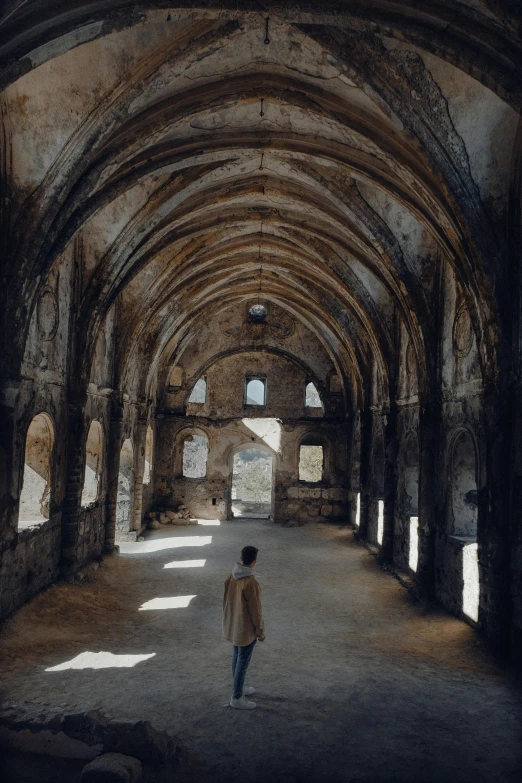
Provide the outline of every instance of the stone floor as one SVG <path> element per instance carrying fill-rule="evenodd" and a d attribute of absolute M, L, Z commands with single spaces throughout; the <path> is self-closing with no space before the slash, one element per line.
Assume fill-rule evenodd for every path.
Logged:
<path fill-rule="evenodd" d="M 381 571 L 367 550 L 353 541 L 351 531 L 327 526 L 284 529 L 268 521 L 244 520 L 203 527 L 163 529 L 150 534 L 145 542 L 122 544 L 123 554 L 105 561 L 91 584 L 56 585 L 24 607 L 1 629 L 0 646 L 3 674 L 2 699 L 100 710 L 110 717 L 128 720 L 145 719 L 176 737 L 187 752 L 176 781 L 252 781 L 386 783 L 519 781 L 522 775 L 520 690 L 514 677 L 493 663 L 473 629 L 440 611 L 428 611 L 414 602 L 394 578 Z M 259 546 L 258 577 L 262 585 L 267 638 L 254 652 L 249 681 L 258 688 L 256 711 L 243 714 L 225 707 L 230 695 L 230 647 L 220 636 L 221 585 L 243 544 Z M 63 668 L 78 656 L 91 667 L 110 663 L 110 668 Z M 86 652 L 126 656 L 151 656 L 138 661 L 129 657 L 85 656 Z"/>

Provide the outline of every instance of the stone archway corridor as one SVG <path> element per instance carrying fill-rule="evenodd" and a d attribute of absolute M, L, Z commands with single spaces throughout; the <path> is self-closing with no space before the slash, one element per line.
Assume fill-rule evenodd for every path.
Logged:
<path fill-rule="evenodd" d="M 3 702 L 36 701 L 44 713 L 55 707 L 65 713 L 98 710 L 108 717 L 148 721 L 172 735 L 184 750 L 176 781 L 329 781 L 416 783 L 420 781 L 519 781 L 522 770 L 519 744 L 522 714 L 518 687 L 509 674 L 494 663 L 473 629 L 438 608 L 430 612 L 414 601 L 392 576 L 382 571 L 366 549 L 354 541 L 351 529 L 320 524 L 288 529 L 264 520 L 233 521 L 190 528 L 170 528 L 148 533 L 144 542 L 121 543 L 121 554 L 104 560 L 92 583 L 54 585 L 23 608 L 7 623 L 0 644 L 5 672 Z M 267 640 L 256 648 L 249 679 L 258 687 L 257 710 L 247 714 L 224 708 L 229 696 L 229 645 L 220 638 L 221 587 L 235 555 L 246 542 L 259 546 L 258 577 L 262 583 Z M 108 668 L 67 668 L 66 663 L 74 662 Z M 128 655 L 143 657 L 131 667 Z"/>

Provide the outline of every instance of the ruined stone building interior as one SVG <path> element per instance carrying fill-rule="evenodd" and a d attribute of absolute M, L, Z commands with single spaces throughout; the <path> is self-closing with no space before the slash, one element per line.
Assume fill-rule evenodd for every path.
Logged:
<path fill-rule="evenodd" d="M 0 639 L 0 744 L 6 781 L 144 780 L 359 783 L 520 781 L 522 614 L 522 124 L 522 4 L 516 0 L 355 0 L 292 3 L 63 0 L 5 0 L 0 21 L 1 304 L 0 353 Z M 257 709 L 247 716 L 224 708 L 230 689 L 230 649 L 220 631 L 222 584 L 245 543 L 256 545 L 267 634 L 249 669 L 258 692 Z M 138 759 L 116 779 L 85 770 L 110 751 Z"/>

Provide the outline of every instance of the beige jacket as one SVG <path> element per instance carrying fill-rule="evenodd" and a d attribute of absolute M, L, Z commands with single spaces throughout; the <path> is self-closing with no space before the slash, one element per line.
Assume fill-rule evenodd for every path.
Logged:
<path fill-rule="evenodd" d="M 245 646 L 251 644 L 256 638 L 263 638 L 265 634 L 261 608 L 260 591 L 260 586 L 250 568 L 237 562 L 232 572 L 226 580 L 223 601 L 223 635 L 228 641 L 237 646 Z"/>

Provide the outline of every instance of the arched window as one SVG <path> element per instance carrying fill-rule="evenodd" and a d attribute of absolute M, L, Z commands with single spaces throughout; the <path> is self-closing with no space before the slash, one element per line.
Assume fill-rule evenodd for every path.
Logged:
<path fill-rule="evenodd" d="M 266 379 L 262 378 L 246 378 L 245 397 L 245 405 L 252 406 L 264 406 L 266 403 Z"/>
<path fill-rule="evenodd" d="M 306 386 L 305 395 L 305 403 L 306 407 L 313 408 L 322 408 L 322 402 L 316 387 L 313 382 L 308 382 Z"/>
<path fill-rule="evenodd" d="M 174 366 L 171 370 L 169 378 L 169 385 L 172 387 L 178 387 L 182 386 L 183 382 L 183 371 L 182 367 L 178 366 Z"/>
<path fill-rule="evenodd" d="M 134 459 L 132 443 L 130 439 L 126 439 L 123 444 L 120 453 L 120 459 L 118 481 L 117 506 L 116 521 L 117 532 L 128 533 L 131 527 L 131 517 L 132 495 L 134 487 Z"/>
<path fill-rule="evenodd" d="M 204 404 L 206 400 L 206 390 L 207 386 L 205 377 L 198 380 L 194 386 L 188 400 L 189 403 Z"/>
<path fill-rule="evenodd" d="M 93 420 L 90 425 L 86 443 L 85 469 L 81 503 L 84 507 L 94 502 L 98 499 L 102 465 L 102 454 L 103 444 L 102 429 L 100 424 L 97 420 Z"/>
<path fill-rule="evenodd" d="M 44 522 L 49 519 L 51 494 L 52 456 L 54 441 L 54 429 L 50 417 L 44 413 L 39 413 L 32 420 L 26 435 L 24 472 L 20 500 L 18 525 L 20 529 Z"/>
<path fill-rule="evenodd" d="M 208 439 L 203 435 L 194 434 L 185 439 L 183 445 L 183 476 L 187 478 L 205 478 L 207 469 L 208 445 Z"/>
<path fill-rule="evenodd" d="M 322 445 L 301 445 L 299 455 L 299 480 L 309 482 L 316 483 L 322 481 L 323 475 L 324 454 Z"/>
<path fill-rule="evenodd" d="M 145 448 L 145 460 L 143 480 L 143 485 L 149 485 L 151 478 L 152 467 L 153 449 L 153 433 L 152 429 L 150 425 L 148 425 L 147 428 Z"/>

